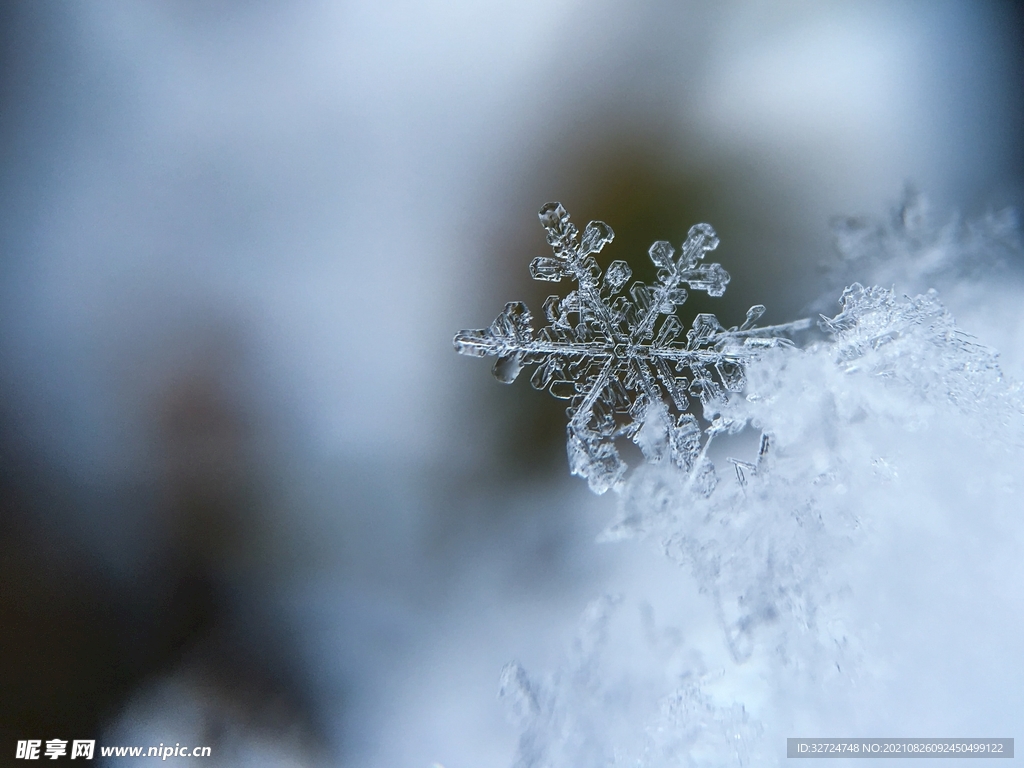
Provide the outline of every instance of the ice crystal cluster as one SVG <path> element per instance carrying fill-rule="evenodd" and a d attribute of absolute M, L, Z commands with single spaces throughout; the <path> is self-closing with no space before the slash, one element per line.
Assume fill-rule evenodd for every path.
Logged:
<path fill-rule="evenodd" d="M 820 338 L 801 346 L 779 342 L 792 327 L 722 329 L 717 321 L 695 320 L 685 344 L 658 338 L 681 302 L 663 298 L 688 280 L 713 241 L 709 227 L 694 228 L 678 259 L 663 268 L 659 286 L 617 303 L 616 290 L 602 287 L 588 248 L 611 232 L 601 224 L 579 246 L 560 206 L 541 212 L 558 259 L 535 262 L 534 275 L 575 277 L 581 288 L 565 300 L 549 299 L 552 329 L 536 338 L 514 304 L 487 330 L 463 332 L 456 339 L 464 351 L 499 356 L 498 375 L 533 362 L 553 372 L 534 375 L 539 386 L 571 381 L 570 448 L 585 455 L 572 466 L 599 490 L 614 486 L 620 493 L 619 513 L 602 538 L 647 540 L 678 564 L 700 599 L 685 598 L 685 584 L 648 583 L 640 599 L 645 631 L 629 640 L 629 599 L 604 597 L 587 608 L 576 641 L 560 668 L 537 677 L 513 662 L 502 673 L 501 692 L 521 729 L 515 768 L 782 765 L 787 735 L 915 736 L 926 733 L 1009 732 L 1024 714 L 1021 672 L 1024 526 L 1020 513 L 1024 459 L 1024 392 L 1003 374 L 996 354 L 960 329 L 933 289 L 907 296 L 894 288 L 851 283 L 839 296 L 839 313 L 819 320 Z M 1002 215 L 961 227 L 925 227 L 909 200 L 889 225 L 847 221 L 838 245 L 846 263 L 862 263 L 865 283 L 881 274 L 913 287 L 924 279 L 949 286 L 979 265 L 1011 262 L 1022 255 Z M 625 479 L 610 446 L 618 435 L 663 447 Z M 715 458 L 731 461 L 736 471 L 713 485 L 702 483 L 700 467 L 715 454 L 712 436 L 734 435 Z M 1007 296 L 1020 300 L 1021 282 L 1005 271 L 999 278 Z M 699 413 L 672 398 L 684 378 Z M 703 266 L 716 292 L 726 284 L 723 270 Z M 557 310 L 567 304 L 580 314 L 576 326 Z M 602 394 L 617 380 L 620 401 Z M 658 619 L 648 606 L 661 599 Z M 711 379 L 711 390 L 692 384 Z"/>
<path fill-rule="evenodd" d="M 595 257 L 615 236 L 606 223 L 592 220 L 581 234 L 561 203 L 548 203 L 538 213 L 554 256 L 535 258 L 529 266 L 533 279 L 556 282 L 569 279 L 577 285 L 567 296 L 550 295 L 543 305 L 547 324 L 535 334 L 529 309 L 521 302 L 509 302 L 487 329 L 459 331 L 453 342 L 458 353 L 496 358 L 492 373 L 503 383 L 512 383 L 525 366 L 536 365 L 530 384 L 568 402 L 567 447 L 571 472 L 586 479 L 597 494 L 621 486 L 627 467 L 614 444 L 619 437 L 637 442 L 649 462 L 667 459 L 693 476 L 708 494 L 713 488 L 713 469 L 704 456 L 705 445 L 692 403 L 704 406 L 744 387 L 744 366 L 756 350 L 784 342 L 780 334 L 799 326 L 758 328 L 754 325 L 766 309 L 762 304 L 750 308 L 742 325 L 725 330 L 714 314 L 698 314 L 683 338 L 684 327 L 676 312 L 687 300 L 689 290 L 703 291 L 714 297 L 722 296 L 731 277 L 718 263 L 704 263 L 705 255 L 717 247 L 719 239 L 709 224 L 694 225 L 678 252 L 668 241 L 657 241 L 649 248 L 649 257 L 658 269 L 655 286 L 636 281 L 624 292 L 633 272 L 626 261 L 613 260 L 603 274 Z"/>

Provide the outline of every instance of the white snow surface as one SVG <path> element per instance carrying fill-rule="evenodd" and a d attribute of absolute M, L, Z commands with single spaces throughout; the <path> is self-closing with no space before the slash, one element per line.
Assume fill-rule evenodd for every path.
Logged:
<path fill-rule="evenodd" d="M 772 765 L 784 763 L 786 737 L 1013 737 L 1024 712 L 1024 632 L 1024 573 L 1020 467 L 1024 465 L 1024 390 L 1000 368 L 998 354 L 960 329 L 934 289 L 914 296 L 853 284 L 842 294 L 842 313 L 821 322 L 827 338 L 802 348 L 772 348 L 748 364 L 746 392 L 706 407 L 704 417 L 746 426 L 730 444 L 717 446 L 718 486 L 708 498 L 693 489 L 690 476 L 669 462 L 641 467 L 622 490 L 619 516 L 601 537 L 606 541 L 640 537 L 680 566 L 679 578 L 596 599 L 584 614 L 575 644 L 554 672 L 506 666 L 500 685 L 521 732 L 516 767 L 599 765 L 646 766 Z M 912 194 L 891 225 L 867 225 L 878 237 L 843 252 L 867 273 L 896 274 L 909 289 L 924 279 L 946 287 L 955 303 L 1003 277 L 988 306 L 970 307 L 982 331 L 1013 338 L 1021 324 L 1000 299 L 1020 293 L 1018 281 L 999 263 L 993 241 L 1020 255 L 1007 213 L 961 228 L 954 222 L 930 231 L 918 220 L 918 241 L 907 240 L 906 211 L 924 203 Z M 944 270 L 917 263 L 942 242 Z M 757 433 L 769 438 L 764 456 L 758 457 Z M 727 458 L 741 461 L 733 477 Z"/>

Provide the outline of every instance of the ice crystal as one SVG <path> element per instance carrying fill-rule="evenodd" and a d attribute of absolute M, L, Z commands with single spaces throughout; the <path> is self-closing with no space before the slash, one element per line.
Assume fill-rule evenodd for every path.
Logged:
<path fill-rule="evenodd" d="M 529 265 L 532 278 L 545 281 L 573 280 L 577 287 L 565 296 L 552 295 L 543 303 L 547 324 L 535 334 L 529 309 L 521 302 L 510 302 L 487 329 L 459 331 L 453 342 L 459 354 L 496 357 L 492 373 L 503 383 L 512 383 L 524 367 L 536 365 L 531 381 L 532 387 L 568 401 L 567 450 L 572 473 L 586 478 L 595 493 L 621 487 L 627 467 L 615 446 L 619 438 L 633 439 L 649 462 L 669 461 L 692 475 L 695 486 L 710 493 L 714 486 L 714 470 L 705 457 L 707 439 L 695 413 L 695 401 L 704 407 L 744 388 L 745 366 L 758 350 L 785 343 L 784 333 L 807 326 L 803 323 L 758 328 L 754 325 L 765 311 L 764 305 L 751 306 L 742 325 L 725 329 L 714 314 L 697 314 L 687 332 L 677 313 L 692 290 L 703 291 L 716 298 L 722 296 L 731 277 L 720 264 L 703 262 L 706 255 L 718 246 L 719 240 L 710 224 L 693 225 L 678 253 L 668 241 L 656 241 L 647 252 L 657 269 L 657 283 L 651 286 L 637 280 L 624 292 L 633 272 L 625 261 L 614 260 L 603 273 L 595 257 L 615 236 L 609 225 L 592 220 L 581 234 L 561 203 L 547 203 L 538 213 L 554 255 L 538 257 Z"/>
<path fill-rule="evenodd" d="M 1020 338 L 1019 283 L 1006 290 L 1019 240 L 1009 212 L 967 224 L 930 225 L 922 199 L 911 195 L 890 224 L 846 219 L 836 231 L 845 266 L 886 287 L 867 287 L 844 276 L 839 314 L 821 317 L 818 340 L 796 347 L 785 338 L 810 322 L 755 329 L 763 307 L 753 307 L 744 325 L 725 330 L 713 315 L 698 315 L 685 335 L 677 313 L 690 289 L 721 296 L 729 277 L 719 265 L 702 262 L 718 241 L 708 225 L 694 226 L 679 255 L 665 242 L 654 243 L 649 254 L 659 270 L 656 285 L 630 285 L 629 265 L 616 260 L 602 274 L 593 256 L 613 237 L 607 225 L 593 221 L 580 236 L 559 204 L 546 205 L 540 214 L 555 253 L 530 265 L 535 279 L 577 281 L 576 291 L 544 303 L 549 324 L 535 335 L 526 306 L 511 303 L 488 329 L 461 332 L 454 342 L 461 353 L 496 357 L 495 375 L 509 382 L 526 366 L 536 365 L 533 385 L 570 400 L 568 432 L 571 467 L 597 490 L 620 490 L 619 513 L 602 538 L 645 538 L 684 569 L 696 595 L 660 579 L 648 593 L 671 623 L 638 639 L 620 599 L 595 601 L 586 612 L 576 641 L 555 673 L 533 677 L 515 663 L 504 668 L 500 691 L 520 731 L 515 768 L 564 768 L 581 765 L 648 767 L 776 764 L 787 736 L 797 732 L 834 733 L 856 721 L 865 732 L 937 721 L 942 697 L 915 694 L 937 669 L 970 663 L 966 694 L 980 677 L 998 681 L 1020 652 L 1000 650 L 1008 640 L 1000 624 L 965 625 L 960 636 L 992 653 L 991 663 L 920 643 L 920 623 L 934 614 L 932 636 L 947 631 L 949 611 L 973 611 L 979 600 L 1000 611 L 1007 596 L 1017 601 L 1019 577 L 1021 462 L 1024 458 L 1024 390 L 1001 370 L 997 354 L 961 330 L 935 292 L 990 300 L 997 282 L 1013 300 L 1009 338 Z M 735 480 L 717 480 L 707 451 L 716 435 L 751 431 L 749 442 L 736 437 Z M 648 460 L 627 478 L 614 444 L 619 437 L 634 440 Z M 1015 683 L 992 683 L 993 701 L 1005 700 Z M 981 529 L 989 531 L 985 554 L 969 546 Z M 988 551 L 997 552 L 999 567 L 979 568 Z M 907 719 L 915 708 L 927 712 L 926 719 Z"/>
<path fill-rule="evenodd" d="M 707 690 L 722 678 L 719 672 L 703 669 L 701 663 L 680 664 L 680 652 L 691 658 L 678 641 L 671 642 L 646 665 L 642 664 L 628 670 L 616 669 L 614 634 L 623 630 L 622 596 L 605 596 L 592 601 L 583 612 L 574 641 L 555 673 L 535 679 L 518 662 L 511 662 L 502 669 L 499 697 L 521 732 L 512 768 L 561 768 L 584 765 L 638 768 L 651 765 L 724 766 L 746 766 L 757 760 L 761 726 L 739 705 L 717 703 Z M 666 666 L 683 673 L 678 679 L 665 674 Z M 635 727 L 637 714 L 647 721 L 644 727 Z"/>
<path fill-rule="evenodd" d="M 723 481 L 712 495 L 695 492 L 693 476 L 666 462 L 640 467 L 623 486 L 619 515 L 604 538 L 647 538 L 686 570 L 709 604 L 710 617 L 693 604 L 680 607 L 677 640 L 660 648 L 633 644 L 626 655 L 607 647 L 608 622 L 630 620 L 606 600 L 594 604 L 582 622 L 581 635 L 554 676 L 534 678 L 515 664 L 505 670 L 501 690 L 521 729 L 515 768 L 564 768 L 585 765 L 667 768 L 671 766 L 749 766 L 775 764 L 784 753 L 785 738 L 803 721 L 827 733 L 879 707 L 887 695 L 885 677 L 901 663 L 890 647 L 893 635 L 915 600 L 924 598 L 933 611 L 949 596 L 949 583 L 983 584 L 966 557 L 955 572 L 933 553 L 939 549 L 952 561 L 962 539 L 983 525 L 1019 542 L 1019 466 L 1024 450 L 1024 404 L 1020 388 L 1002 376 L 995 354 L 960 331 L 934 291 L 908 298 L 888 289 L 853 284 L 841 294 L 839 315 L 821 318 L 824 339 L 808 346 L 775 348 L 747 361 L 745 395 L 711 403 L 704 416 L 739 427 L 755 423 L 763 438 L 750 446 L 749 461 L 736 460 L 736 482 Z M 894 596 L 894 606 L 880 611 L 875 595 L 906 577 L 893 552 L 945 579 L 935 594 Z M 716 623 L 718 642 L 710 640 L 701 618 Z M 916 540 L 934 527 L 941 531 L 925 545 Z M 936 474 L 957 478 L 952 485 L 935 485 Z M 899 712 L 879 716 L 898 723 Z M 984 599 L 967 590 L 968 600 Z"/>

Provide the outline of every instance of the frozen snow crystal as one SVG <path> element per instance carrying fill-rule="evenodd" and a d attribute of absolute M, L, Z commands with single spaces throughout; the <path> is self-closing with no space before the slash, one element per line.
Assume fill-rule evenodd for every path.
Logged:
<path fill-rule="evenodd" d="M 864 370 L 876 377 L 897 380 L 915 390 L 921 399 L 938 399 L 953 404 L 959 412 L 979 416 L 977 422 L 991 438 L 1001 433 L 1000 425 L 1013 424 L 1023 411 L 1020 386 L 1005 380 L 995 351 L 973 341 L 969 335 L 960 330 L 933 290 L 919 296 L 899 298 L 893 290 L 853 283 L 840 297 L 842 312 L 833 318 L 823 316 L 819 324 L 822 330 L 832 335 L 835 359 L 847 373 Z"/>
<path fill-rule="evenodd" d="M 645 539 L 683 567 L 696 598 L 669 582 L 646 583 L 646 592 L 678 608 L 662 636 L 639 641 L 630 633 L 628 612 L 603 599 L 588 609 L 577 641 L 553 674 L 534 676 L 511 664 L 502 675 L 502 694 L 520 729 L 515 768 L 730 766 L 776 765 L 785 761 L 785 737 L 798 732 L 831 733 L 854 726 L 870 732 L 942 721 L 944 702 L 971 695 L 980 678 L 990 682 L 972 701 L 992 718 L 1020 686 L 1003 672 L 1019 657 L 1019 631 L 997 614 L 1006 604 L 1020 605 L 1021 464 L 1024 459 L 1024 391 L 1000 370 L 997 354 L 960 330 L 934 290 L 911 295 L 852 282 L 841 294 L 839 314 L 821 317 L 819 340 L 799 347 L 781 341 L 792 326 L 752 329 L 764 307 L 752 307 L 745 325 L 726 331 L 712 315 L 698 315 L 684 335 L 672 293 L 704 284 L 673 276 L 695 268 L 713 238 L 709 228 L 694 228 L 680 258 L 666 242 L 653 245 L 649 255 L 662 271 L 657 287 L 630 288 L 628 307 L 615 302 L 629 279 L 629 266 L 616 261 L 601 275 L 597 268 L 565 266 L 587 261 L 562 213 L 552 238 L 557 258 L 532 269 L 537 276 L 572 276 L 581 286 L 566 298 L 549 298 L 546 342 L 538 343 L 522 305 L 510 305 L 489 330 L 463 332 L 456 340 L 471 353 L 497 355 L 500 377 L 527 364 L 561 366 L 573 394 L 568 437 L 588 450 L 602 450 L 620 436 L 630 437 L 649 459 L 624 481 L 586 454 L 574 468 L 596 487 L 620 490 L 619 515 L 602 537 Z M 884 248 L 863 244 L 866 259 L 878 259 L 910 274 L 921 251 L 898 244 L 937 242 L 942 238 L 907 210 Z M 734 457 L 735 479 L 716 479 L 707 456 L 715 435 L 734 435 Z M 947 266 L 922 278 L 964 274 L 975 240 L 952 243 Z M 953 625 L 948 617 L 983 602 L 1000 622 Z M 598 407 L 610 381 L 639 409 Z M 1008 234 L 982 248 L 993 266 L 1014 237 Z M 934 638 L 949 631 L 950 642 L 922 643 L 924 622 Z M 590 244 L 611 239 L 608 227 L 595 225 Z M 608 411 L 617 426 L 602 432 L 596 419 Z M 672 394 L 678 391 L 702 406 L 699 415 Z M 953 670 L 971 668 L 958 694 Z M 971 657 L 957 649 L 977 646 L 986 650 Z M 933 692 L 920 680 L 942 680 Z"/>
<path fill-rule="evenodd" d="M 487 329 L 459 331 L 453 342 L 460 354 L 496 357 L 492 373 L 503 383 L 512 383 L 524 367 L 536 365 L 531 380 L 532 387 L 568 401 L 567 450 L 572 473 L 586 478 L 595 493 L 620 488 L 627 468 L 614 443 L 624 437 L 639 444 L 648 463 L 665 459 L 694 476 L 694 486 L 709 493 L 714 486 L 714 471 L 704 454 L 707 444 L 694 411 L 694 401 L 705 406 L 743 388 L 745 365 L 762 349 L 785 343 L 784 334 L 808 326 L 809 322 L 757 328 L 755 324 L 766 309 L 760 304 L 749 309 L 744 324 L 725 329 L 714 314 L 698 314 L 686 333 L 676 311 L 686 302 L 688 291 L 701 290 L 714 297 L 722 296 L 731 277 L 720 265 L 703 260 L 720 242 L 710 224 L 693 225 L 679 251 L 666 241 L 654 242 L 648 254 L 658 270 L 654 286 L 636 281 L 624 292 L 632 273 L 626 261 L 613 261 L 603 273 L 595 257 L 615 237 L 610 226 L 592 220 L 581 234 L 560 203 L 547 203 L 538 213 L 554 256 L 537 257 L 529 266 L 533 279 L 556 282 L 568 279 L 577 284 L 566 296 L 550 295 L 543 305 L 547 325 L 534 333 L 531 313 L 523 302 L 510 302 Z"/>
<path fill-rule="evenodd" d="M 904 534 L 899 553 L 925 552 L 926 563 L 942 538 L 920 547 L 904 533 L 949 525 L 962 533 L 990 526 L 1011 541 L 1019 538 L 1019 496 L 1024 410 L 1020 388 L 1002 377 L 995 354 L 961 333 L 934 293 L 902 298 L 890 290 L 852 285 L 841 297 L 841 313 L 820 323 L 828 338 L 806 347 L 777 347 L 747 362 L 744 395 L 714 402 L 704 413 L 716 430 L 756 424 L 762 439 L 751 444 L 749 460 L 736 460 L 737 482 L 722 481 L 712 494 L 694 489 L 694 476 L 667 462 L 642 466 L 623 484 L 619 517 L 604 538 L 644 538 L 685 568 L 709 604 L 719 640 L 710 640 L 698 611 L 684 616 L 678 642 L 663 649 L 638 645 L 609 648 L 607 624 L 629 618 L 606 600 L 591 608 L 566 662 L 550 677 L 530 678 L 520 667 L 509 667 L 501 686 L 521 730 L 514 768 L 565 768 L 582 765 L 664 768 L 679 766 L 758 766 L 784 763 L 785 738 L 810 721 L 824 732 L 880 707 L 894 663 L 887 654 L 906 602 L 879 614 L 874 596 L 888 578 L 905 579 L 904 565 L 886 548 Z M 641 441 L 665 441 L 660 405 L 640 429 Z M 937 473 L 957 476 L 956 487 L 931 488 Z M 948 599 L 948 585 L 929 597 L 929 611 Z M 950 574 L 947 582 L 976 578 L 966 571 Z M 674 585 L 653 585 L 652 592 L 675 589 Z M 954 536 L 944 554 L 961 546 Z"/>

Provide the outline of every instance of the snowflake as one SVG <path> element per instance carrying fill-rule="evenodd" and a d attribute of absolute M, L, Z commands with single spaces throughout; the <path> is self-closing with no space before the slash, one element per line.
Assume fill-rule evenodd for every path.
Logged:
<path fill-rule="evenodd" d="M 578 287 L 565 296 L 551 295 L 543 304 L 548 325 L 535 334 L 531 314 L 523 302 L 510 302 L 487 329 L 459 331 L 453 342 L 460 354 L 497 357 L 492 373 L 503 383 L 512 383 L 525 366 L 537 365 L 530 383 L 560 399 L 568 400 L 567 450 L 572 473 L 586 478 L 595 493 L 620 488 L 627 468 L 615 445 L 619 438 L 633 439 L 649 462 L 669 460 L 692 476 L 706 495 L 714 488 L 713 469 L 705 456 L 709 438 L 729 425 L 711 424 L 704 440 L 697 416 L 692 412 L 694 399 L 704 406 L 743 389 L 746 363 L 757 349 L 787 343 L 780 333 L 809 327 L 809 321 L 759 328 L 754 325 L 766 309 L 762 304 L 749 308 L 743 325 L 725 329 L 714 314 L 697 314 L 682 340 L 683 325 L 676 313 L 693 289 L 720 298 L 731 278 L 719 263 L 702 263 L 706 254 L 717 247 L 719 240 L 710 224 L 693 225 L 678 254 L 668 241 L 656 241 L 648 252 L 658 271 L 655 286 L 636 281 L 623 293 L 632 273 L 626 261 L 614 260 L 603 273 L 594 257 L 615 237 L 611 228 L 601 221 L 591 221 L 581 235 L 561 203 L 547 203 L 538 214 L 554 256 L 535 258 L 529 267 L 533 279 L 556 282 L 569 277 Z"/>

